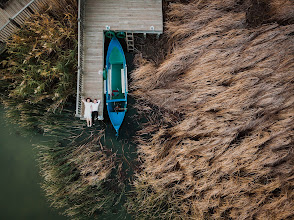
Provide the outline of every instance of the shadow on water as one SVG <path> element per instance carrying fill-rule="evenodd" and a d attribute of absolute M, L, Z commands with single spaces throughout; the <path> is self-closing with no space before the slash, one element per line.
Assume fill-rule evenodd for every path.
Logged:
<path fill-rule="evenodd" d="M 134 142 L 135 134 L 139 126 L 138 122 L 134 118 L 136 111 L 133 107 L 135 100 L 128 98 L 128 110 L 123 123 L 121 127 L 120 132 L 118 137 L 116 137 L 116 133 L 106 113 L 104 117 L 104 121 L 100 123 L 99 127 L 101 126 L 105 131 L 105 135 L 102 141 L 103 145 L 108 149 L 110 149 L 114 154 L 115 152 L 117 160 L 121 163 L 121 167 L 117 174 L 118 182 L 124 183 L 126 187 L 125 190 L 127 192 L 131 189 L 130 184 L 132 181 L 133 174 L 138 167 L 137 157 L 136 146 Z M 131 215 L 127 213 L 124 207 L 126 200 L 126 193 L 122 197 L 120 202 L 117 206 L 117 213 L 108 214 L 107 216 L 103 216 L 103 219 L 107 219 L 111 220 L 116 219 L 132 219 Z"/>
<path fill-rule="evenodd" d="M 131 96 L 128 96 L 128 100 L 127 111 L 122 125 L 119 131 L 119 135 L 120 136 L 116 137 L 116 133 L 111 123 L 107 113 L 107 108 L 104 102 L 104 121 L 100 123 L 99 127 L 105 129 L 105 136 L 102 141 L 107 148 L 112 150 L 116 155 L 118 160 L 121 161 L 122 165 L 120 173 L 121 181 L 126 184 L 126 193 L 131 189 L 130 185 L 134 172 L 138 169 L 137 152 L 135 141 L 136 133 L 140 128 L 140 121 L 137 116 L 137 112 L 134 107 L 135 101 Z M 111 220 L 116 219 L 132 219 L 131 215 L 128 214 L 124 208 L 124 204 L 126 200 L 126 195 L 124 194 L 117 208 L 118 210 L 117 214 L 109 215 L 102 218 Z M 134 69 L 133 62 L 134 55 L 130 53 L 125 54 L 127 60 L 128 70 L 128 75 Z M 130 79 L 129 75 L 127 79 Z"/>
<path fill-rule="evenodd" d="M 116 137 L 116 133 L 110 121 L 107 111 L 106 103 L 104 103 L 104 120 L 96 122 L 96 125 L 93 125 L 93 127 L 89 128 L 86 127 L 86 121 L 85 124 L 85 129 L 86 131 L 84 136 L 93 135 L 97 131 L 103 129 L 105 130 L 105 135 L 102 140 L 104 145 L 110 149 L 123 159 L 126 163 L 133 168 L 134 170 L 136 166 L 136 162 L 134 161 L 137 157 L 135 139 L 136 133 L 140 128 L 140 121 L 137 116 L 137 112 L 134 107 L 135 101 L 129 94 L 128 97 L 127 111 L 124 120 L 119 131 L 119 135 L 120 136 Z M 128 67 L 128 80 L 130 79 L 129 75 L 131 71 L 133 71 L 134 67 L 133 62 L 134 54 L 130 53 L 125 53 L 126 58 Z M 110 40 L 106 38 L 105 48 L 109 45 Z M 124 41 L 120 39 L 120 41 L 125 50 L 126 50 Z"/>
<path fill-rule="evenodd" d="M 124 206 L 126 199 L 126 194 L 131 190 L 130 184 L 132 181 L 133 175 L 138 167 L 136 143 L 135 145 L 136 132 L 140 129 L 140 121 L 137 116 L 137 112 L 134 107 L 135 101 L 131 96 L 128 96 L 128 108 L 122 125 L 119 131 L 119 136 L 116 138 L 116 133 L 111 123 L 107 113 L 107 109 L 104 102 L 104 120 L 96 122 L 91 128 L 86 127 L 86 121 L 82 121 L 83 125 L 82 134 L 75 141 L 76 144 L 86 143 L 89 137 L 95 137 L 102 130 L 104 130 L 104 134 L 101 139 L 101 143 L 105 151 L 115 155 L 116 167 L 112 172 L 110 179 L 114 179 L 118 186 L 109 186 L 110 189 L 118 192 L 118 196 L 122 195 L 118 204 L 113 207 L 112 211 L 106 215 L 102 213 L 98 214 L 99 219 L 115 220 L 126 219 L 132 219 L 131 215 L 128 214 Z M 128 64 L 128 74 L 133 70 L 133 54 L 126 53 L 126 57 Z M 68 140 L 60 141 L 61 145 L 67 146 Z M 125 187 L 122 194 L 121 193 L 119 187 L 122 185 L 126 186 Z"/>

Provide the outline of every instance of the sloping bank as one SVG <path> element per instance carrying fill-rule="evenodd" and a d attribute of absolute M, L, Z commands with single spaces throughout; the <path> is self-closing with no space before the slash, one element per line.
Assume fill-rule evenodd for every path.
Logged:
<path fill-rule="evenodd" d="M 170 4 L 167 16 L 165 35 L 160 42 L 146 41 L 142 54 L 137 56 L 137 68 L 132 74 L 132 82 L 133 94 L 138 101 L 138 109 L 147 116 L 149 121 L 140 132 L 138 152 L 142 162 L 141 170 L 136 176 L 133 195 L 128 204 L 128 209 L 140 218 L 181 219 L 289 219 L 294 216 L 293 183 L 294 89 L 294 2 L 289 0 L 249 1 L 220 0 L 208 1 L 193 0 L 188 3 L 178 3 Z M 153 47 L 155 53 L 150 56 Z"/>

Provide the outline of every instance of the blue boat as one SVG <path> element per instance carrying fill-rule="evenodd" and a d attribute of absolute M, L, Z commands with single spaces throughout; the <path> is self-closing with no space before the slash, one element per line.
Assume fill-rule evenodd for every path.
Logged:
<path fill-rule="evenodd" d="M 116 132 L 117 137 L 118 135 L 119 129 L 122 123 L 126 113 L 127 109 L 127 96 L 128 92 L 127 75 L 127 70 L 126 61 L 123 49 L 117 38 L 113 37 L 108 47 L 107 55 L 106 60 L 106 74 L 107 72 L 106 81 L 106 102 L 108 114 L 112 124 Z"/>

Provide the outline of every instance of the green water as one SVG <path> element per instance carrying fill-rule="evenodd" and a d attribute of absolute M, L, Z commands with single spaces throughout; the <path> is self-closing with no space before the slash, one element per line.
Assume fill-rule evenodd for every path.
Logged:
<path fill-rule="evenodd" d="M 0 183 L 0 220 L 40 220 L 50 220 L 69 219 L 59 214 L 57 210 L 50 208 L 50 204 L 46 200 L 44 193 L 40 186 L 42 179 L 40 176 L 37 159 L 38 150 L 34 148 L 34 145 L 45 143 L 53 137 L 44 137 L 43 135 L 32 133 L 22 137 L 23 129 L 17 125 L 12 124 L 5 117 L 5 110 L 0 106 L 0 119 L 1 123 L 0 130 L 0 170 L 1 174 Z M 130 99 L 130 107 L 120 131 L 120 136 L 117 138 L 114 130 L 107 116 L 104 122 L 99 123 L 104 125 L 106 135 L 105 142 L 123 163 L 125 171 L 125 178 L 130 178 L 136 165 L 135 159 L 136 157 L 136 150 L 134 145 L 130 142 L 134 135 L 136 125 L 133 119 L 134 111 L 132 107 L 134 100 Z M 123 206 L 125 200 L 124 197 L 117 210 L 117 212 L 101 218 L 109 220 L 132 219 L 126 212 Z M 101 129 L 100 125 L 91 128 L 92 132 Z"/>
<path fill-rule="evenodd" d="M 1 175 L 0 180 L 0 219 L 3 220 L 55 220 L 68 219 L 60 215 L 59 215 L 57 211 L 49 207 L 49 203 L 47 202 L 44 194 L 40 186 L 41 181 L 41 177 L 40 177 L 36 159 L 36 151 L 33 146 L 33 145 L 47 140 L 41 135 L 35 135 L 32 137 L 22 137 L 19 133 L 19 128 L 15 125 L 10 124 L 8 120 L 4 118 L 4 110 L 0 106 L 0 119 L 1 123 L 0 130 L 0 171 Z"/>
<path fill-rule="evenodd" d="M 52 140 L 52 137 L 45 137 L 42 135 L 33 133 L 22 136 L 24 130 L 18 126 L 10 123 L 9 119 L 6 119 L 4 110 L 0 105 L 0 119 L 1 123 L 0 130 L 0 169 L 1 173 L 0 184 L 0 220 L 19 220 L 27 219 L 32 220 L 39 219 L 50 220 L 69 219 L 59 214 L 57 210 L 50 208 L 43 191 L 40 186 L 42 180 L 39 174 L 39 170 L 37 160 L 37 156 L 38 150 L 33 146 L 44 143 L 46 146 L 46 141 Z M 136 149 L 135 145 L 131 143 L 134 137 L 138 123 L 133 117 L 137 112 L 133 109 L 134 100 L 129 97 L 129 107 L 123 124 L 120 130 L 120 136 L 117 138 L 109 119 L 106 114 L 105 120 L 91 129 L 85 127 L 86 133 L 96 132 L 101 129 L 105 129 L 105 143 L 111 150 L 117 154 L 117 158 L 122 161 L 125 172 L 124 174 L 126 179 L 131 178 L 133 172 L 136 167 Z M 128 219 L 132 219 L 123 207 L 125 200 L 125 195 L 118 206 L 116 213 L 101 216 L 101 219 L 113 220 Z"/>
<path fill-rule="evenodd" d="M 0 181 L 0 220 L 50 220 L 69 219 L 59 214 L 57 210 L 50 208 L 50 204 L 46 200 L 44 193 L 40 186 L 42 179 L 39 174 L 39 170 L 37 160 L 37 151 L 34 146 L 52 139 L 39 134 L 28 134 L 26 137 L 22 136 L 23 130 L 16 125 L 11 123 L 4 116 L 4 109 L 0 106 L 0 170 L 1 174 Z M 118 160 L 122 162 L 124 182 L 127 184 L 126 190 L 131 189 L 128 183 L 132 180 L 133 173 L 138 167 L 137 160 L 136 147 L 132 142 L 135 140 L 136 132 L 140 123 L 136 118 L 137 113 L 133 106 L 135 101 L 130 96 L 128 99 L 128 110 L 120 130 L 120 134 L 118 138 L 115 135 L 116 133 L 111 124 L 109 118 L 105 114 L 105 120 L 100 122 L 96 126 L 89 129 L 85 127 L 85 134 L 91 134 L 105 128 L 105 136 L 104 140 L 105 144 L 112 152 L 116 153 Z M 100 216 L 99 219 L 115 220 L 126 219 L 133 219 L 125 210 L 124 205 L 126 199 L 124 195 L 115 212 L 106 216 Z M 132 55 L 126 54 L 128 60 L 132 60 Z M 132 64 L 128 66 L 131 71 Z"/>

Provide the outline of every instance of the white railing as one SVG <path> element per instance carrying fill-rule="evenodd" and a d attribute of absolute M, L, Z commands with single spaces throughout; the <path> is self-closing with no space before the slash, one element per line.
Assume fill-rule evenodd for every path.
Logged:
<path fill-rule="evenodd" d="M 85 0 L 78 0 L 78 58 L 77 77 L 77 87 L 76 106 L 76 117 L 81 117 L 81 107 L 82 109 L 81 99 L 82 93 L 81 95 L 83 84 L 82 86 L 83 68 L 83 41 L 84 21 L 84 14 Z"/>
<path fill-rule="evenodd" d="M 47 4 L 47 0 L 32 0 L 26 5 L 16 14 L 8 20 L 6 24 L 0 28 L 0 51 L 1 49 L 0 54 L 4 50 L 6 42 L 15 31 L 19 29 L 24 22 L 35 13 L 39 11 Z"/>

